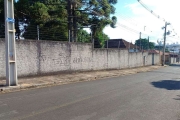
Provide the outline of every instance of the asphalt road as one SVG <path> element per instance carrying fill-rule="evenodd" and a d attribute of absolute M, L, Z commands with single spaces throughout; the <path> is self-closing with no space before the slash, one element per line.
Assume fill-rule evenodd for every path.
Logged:
<path fill-rule="evenodd" d="M 0 120 L 180 120 L 180 66 L 176 66 L 166 67 L 161 69 L 149 72 L 140 73 L 132 75 L 123 76 L 116 78 L 111 78 L 100 80 L 77 83 L 45 88 L 24 91 L 16 92 L 12 93 L 0 94 Z"/>

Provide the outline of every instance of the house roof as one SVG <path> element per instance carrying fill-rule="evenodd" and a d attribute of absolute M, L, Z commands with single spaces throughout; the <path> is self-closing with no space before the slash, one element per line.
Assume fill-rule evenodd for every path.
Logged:
<path fill-rule="evenodd" d="M 120 48 L 131 49 L 135 48 L 133 49 L 138 48 L 139 48 L 139 47 L 131 43 L 126 41 L 127 40 L 121 39 L 111 39 L 107 41 L 106 40 L 105 46 L 107 49 L 107 42 L 108 44 L 108 48 Z"/>
<path fill-rule="evenodd" d="M 152 54 L 152 53 L 157 54 L 163 55 L 163 52 L 158 50 L 149 50 L 148 52 Z M 169 55 L 169 53 L 165 52 L 165 55 Z"/>
<path fill-rule="evenodd" d="M 126 47 L 126 48 L 130 49 L 133 48 L 131 49 L 135 48 L 133 49 L 138 48 L 139 48 L 139 47 L 133 44 L 122 39 L 122 40 L 124 43 Z"/>
<path fill-rule="evenodd" d="M 153 52 L 154 54 L 158 54 L 161 53 L 157 50 L 149 50 L 148 52 L 152 54 Z"/>

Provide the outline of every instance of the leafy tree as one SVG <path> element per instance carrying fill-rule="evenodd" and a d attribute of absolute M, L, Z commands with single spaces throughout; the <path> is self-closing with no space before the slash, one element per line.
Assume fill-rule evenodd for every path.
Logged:
<path fill-rule="evenodd" d="M 64 0 L 55 0 L 57 1 L 51 0 L 45 0 L 42 2 L 38 2 L 40 1 L 35 2 L 30 6 L 29 10 L 31 11 L 30 18 L 30 22 L 28 25 L 27 29 L 24 34 L 24 37 L 29 39 L 33 39 L 37 37 L 31 35 L 34 34 L 36 35 L 35 31 L 34 33 L 32 32 L 36 30 L 36 26 L 39 25 L 40 31 L 40 39 L 43 40 L 66 40 L 66 42 L 68 37 L 67 20 L 67 13 L 66 6 L 60 4 L 64 4 L 67 2 Z"/>
<path fill-rule="evenodd" d="M 88 32 L 82 29 L 78 30 L 78 36 L 77 34 L 78 38 L 78 40 L 77 38 L 78 42 L 83 42 L 84 43 L 89 42 L 87 43 L 91 42 L 91 38 L 90 34 L 86 33 Z"/>
<path fill-rule="evenodd" d="M 48 12 L 49 9 L 48 8 L 45 4 L 39 2 L 35 2 L 34 5 L 33 5 L 29 7 L 31 12 L 30 15 L 32 20 L 34 20 L 34 23 L 38 24 L 42 24 L 46 22 L 50 17 L 50 16 Z"/>
<path fill-rule="evenodd" d="M 105 44 L 105 41 L 109 40 L 108 34 L 107 36 L 106 34 L 102 32 L 98 32 L 96 38 L 95 36 L 95 40 L 98 40 L 100 44 L 101 48 L 104 48 Z"/>
<path fill-rule="evenodd" d="M 155 45 L 155 43 L 153 42 L 149 42 L 149 49 L 154 49 Z"/>
<path fill-rule="evenodd" d="M 3 9 L 4 7 L 4 0 L 0 0 L 0 13 L 1 13 L 5 10 Z"/>
<path fill-rule="evenodd" d="M 145 50 L 152 49 L 156 48 L 155 47 L 155 43 L 151 42 L 150 42 L 146 39 L 140 39 L 142 40 L 139 39 L 135 41 L 135 45 L 136 45 Z M 141 45 L 141 46 L 140 47 L 140 45 Z"/>
<path fill-rule="evenodd" d="M 162 51 L 163 50 L 163 46 L 161 45 L 155 46 L 155 49 L 158 50 Z"/>
<path fill-rule="evenodd" d="M 99 35 L 103 34 L 103 29 L 108 25 L 109 25 L 114 28 L 117 21 L 117 18 L 114 16 L 113 15 L 111 19 L 111 14 L 114 14 L 115 12 L 115 8 L 114 6 L 117 2 L 117 0 L 86 0 L 86 4 L 84 5 L 80 4 L 78 7 L 78 9 L 83 9 L 85 10 L 81 12 L 77 12 L 76 14 L 79 19 L 77 20 L 80 26 L 90 26 L 91 31 L 93 31 L 93 35 L 91 35 L 95 38 L 98 38 L 98 34 Z M 79 3 L 82 3 L 83 0 L 78 0 Z M 101 43 L 103 43 L 102 41 Z M 97 26 L 94 26 L 95 25 Z"/>
<path fill-rule="evenodd" d="M 5 33 L 4 30 L 5 32 L 4 18 L 4 0 L 0 0 L 0 38 L 4 38 L 5 37 Z"/>
<path fill-rule="evenodd" d="M 68 16 L 67 11 L 68 9 L 67 4 L 67 0 L 17 0 L 15 3 L 15 20 L 16 18 L 15 24 L 16 34 L 17 38 L 23 37 L 26 39 L 35 39 L 37 35 L 36 36 L 37 32 L 36 28 L 38 24 L 40 28 L 40 39 L 45 40 L 49 39 L 54 40 L 62 40 L 61 38 L 66 41 L 68 37 Z M 84 0 L 83 0 L 75 0 L 75 3 L 73 0 L 72 5 L 78 6 L 74 8 L 75 16 L 77 17 L 74 17 L 77 22 L 77 28 L 79 31 L 79 27 L 85 26 L 89 26 L 90 28 L 93 32 L 92 37 L 99 40 L 103 47 L 103 41 L 102 36 L 104 33 L 103 34 L 103 30 L 105 26 L 109 25 L 114 28 L 117 20 L 118 19 L 114 16 L 110 16 L 115 13 L 115 9 L 114 6 L 117 2 L 117 0 L 85 0 L 86 4 L 80 4 L 84 2 Z M 4 0 L 0 0 L 0 27 L 4 26 Z M 82 36 L 83 40 L 84 41 L 88 41 L 90 35 L 86 35 L 85 31 L 80 30 L 77 34 L 78 34 L 78 36 L 83 33 L 86 36 Z M 96 24 L 96 27 L 91 26 Z"/>

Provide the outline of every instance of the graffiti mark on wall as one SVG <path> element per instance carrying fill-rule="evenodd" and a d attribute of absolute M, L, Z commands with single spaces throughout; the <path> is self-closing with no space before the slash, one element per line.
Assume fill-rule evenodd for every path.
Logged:
<path fill-rule="evenodd" d="M 40 60 L 46 63 L 46 62 L 51 61 L 52 64 L 56 65 L 65 66 L 69 65 L 70 61 L 70 57 L 68 56 L 62 55 L 64 54 L 59 54 L 59 55 L 53 58 L 51 56 L 43 55 L 40 56 Z"/>
<path fill-rule="evenodd" d="M 65 66 L 69 65 L 70 61 L 69 57 L 65 56 L 65 57 L 58 58 L 56 59 L 52 59 L 54 64 L 56 65 Z"/>
<path fill-rule="evenodd" d="M 91 62 L 92 62 L 92 58 L 88 57 L 80 58 L 82 57 L 76 57 L 73 59 L 73 63 L 77 63 L 88 62 L 86 63 Z"/>

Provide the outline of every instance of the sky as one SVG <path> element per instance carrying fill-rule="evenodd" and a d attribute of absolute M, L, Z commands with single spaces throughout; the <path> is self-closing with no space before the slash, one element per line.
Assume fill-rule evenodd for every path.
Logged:
<path fill-rule="evenodd" d="M 118 3 L 114 6 L 116 7 L 116 11 L 115 16 L 116 16 L 118 20 L 116 26 L 116 28 L 112 28 L 108 26 L 104 29 L 104 33 L 105 33 L 112 39 L 116 39 L 121 38 L 133 43 L 136 41 L 135 40 L 139 39 L 140 33 L 139 35 L 140 31 L 142 33 L 141 38 L 148 38 L 149 35 L 149 37 L 151 42 L 155 42 L 157 45 L 157 41 L 163 41 L 164 28 L 163 30 L 162 27 L 165 26 L 165 22 L 161 19 L 159 19 L 147 10 L 136 0 L 118 0 Z M 167 31 L 172 31 L 170 35 L 167 36 L 167 43 L 169 44 L 176 43 L 180 43 L 178 39 L 180 39 L 180 26 L 179 28 L 180 22 L 180 16 L 178 15 L 178 11 L 180 11 L 180 0 L 141 0 L 147 7 L 162 18 L 169 23 L 171 24 L 167 26 Z"/>

